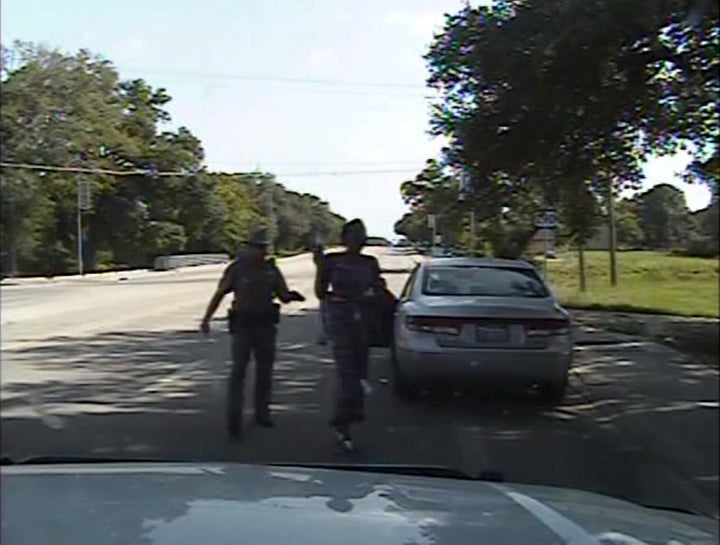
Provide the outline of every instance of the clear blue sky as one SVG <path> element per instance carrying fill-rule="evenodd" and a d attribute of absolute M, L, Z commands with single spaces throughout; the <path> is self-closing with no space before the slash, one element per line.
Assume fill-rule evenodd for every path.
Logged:
<path fill-rule="evenodd" d="M 428 118 L 423 55 L 444 12 L 458 10 L 462 0 L 141 0 L 2 0 L 1 37 L 6 46 L 16 39 L 39 42 L 71 52 L 84 47 L 113 61 L 123 77 L 142 77 L 153 85 L 165 87 L 174 98 L 169 107 L 175 125 L 187 125 L 204 143 L 207 166 L 213 170 L 237 170 L 259 168 L 278 174 L 278 180 L 291 189 L 313 193 L 329 201 L 334 209 L 347 217 L 362 217 L 373 234 L 391 236 L 393 223 L 406 211 L 399 194 L 399 185 L 419 170 L 426 159 L 435 156 L 441 145 L 427 136 Z M 674 173 L 683 167 L 683 158 L 666 158 L 648 165 L 648 185 L 667 181 L 684 188 L 692 209 L 704 207 L 710 198 L 703 188 L 686 186 L 674 179 Z M 391 172 L 348 174 L 365 170 Z M 320 80 L 315 83 L 282 80 Z M 338 172 L 330 177 L 317 173 Z"/>

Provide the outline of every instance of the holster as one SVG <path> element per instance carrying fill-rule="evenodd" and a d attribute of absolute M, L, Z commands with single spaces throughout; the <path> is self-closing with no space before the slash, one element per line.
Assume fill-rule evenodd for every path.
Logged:
<path fill-rule="evenodd" d="M 244 329 L 248 329 L 256 327 L 271 326 L 277 325 L 280 320 L 280 305 L 275 303 L 269 311 L 240 311 L 233 307 L 228 310 L 228 325 L 229 333 L 236 333 Z"/>

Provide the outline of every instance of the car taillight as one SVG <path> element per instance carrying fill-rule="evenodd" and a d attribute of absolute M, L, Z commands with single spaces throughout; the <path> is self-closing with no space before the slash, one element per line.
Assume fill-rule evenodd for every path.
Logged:
<path fill-rule="evenodd" d="M 446 335 L 459 335 L 461 330 L 461 324 L 451 319 L 434 317 L 408 316 L 406 319 L 406 326 L 409 330 L 419 332 Z"/>
<path fill-rule="evenodd" d="M 570 322 L 566 320 L 545 320 L 532 323 L 526 324 L 526 335 L 529 337 L 547 337 L 568 335 L 570 332 Z"/>

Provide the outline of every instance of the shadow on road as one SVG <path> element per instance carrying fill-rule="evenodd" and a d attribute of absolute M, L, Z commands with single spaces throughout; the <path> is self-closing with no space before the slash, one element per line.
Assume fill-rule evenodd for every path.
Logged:
<path fill-rule="evenodd" d="M 210 340 L 205 340 L 194 330 L 118 332 L 79 338 L 53 338 L 39 345 L 3 352 L 3 367 L 13 370 L 3 374 L 2 403 L 3 453 L 14 457 L 40 454 L 67 455 L 117 454 L 203 460 L 234 459 L 225 440 L 224 408 L 226 379 L 230 369 L 228 336 L 218 326 Z M 296 432 L 311 415 L 322 415 L 322 396 L 323 356 L 312 352 L 306 342 L 279 339 L 275 371 L 275 411 L 286 426 Z M 248 370 L 248 397 L 252 393 L 253 367 Z"/>
<path fill-rule="evenodd" d="M 74 338 L 60 338 L 3 353 L 2 418 L 2 454 L 15 458 L 37 455 L 73 455 L 208 461 L 319 463 L 344 460 L 334 449 L 328 422 L 334 387 L 334 370 L 329 347 L 315 344 L 316 310 L 300 309 L 285 316 L 281 324 L 274 378 L 273 410 L 278 427 L 272 431 L 248 426 L 246 440 L 238 446 L 226 441 L 224 417 L 225 382 L 229 369 L 229 338 L 220 319 L 210 340 L 204 340 L 195 330 L 129 331 Z M 359 449 L 353 462 L 440 465 L 472 471 L 498 470 L 510 481 L 573 487 L 628 498 L 634 501 L 686 507 L 692 503 L 685 476 L 677 474 L 640 436 L 630 438 L 616 422 L 640 411 L 662 414 L 683 412 L 674 404 L 632 397 L 641 394 L 616 388 L 617 381 L 630 382 L 644 367 L 636 362 L 604 367 L 587 354 L 580 367 L 584 377 L 591 376 L 598 383 L 574 377 L 565 403 L 550 409 L 519 390 L 441 390 L 416 403 L 400 402 L 391 392 L 387 351 L 375 350 L 371 361 L 371 377 L 375 390 L 366 400 L 368 422 L 358 430 Z M 717 488 L 717 474 L 701 464 L 693 479 L 710 479 L 706 486 Z M 251 406 L 252 369 L 248 371 L 246 407 Z M 705 379 L 689 373 L 680 378 L 690 381 Z M 603 394 L 592 398 L 585 393 L 588 387 Z M 645 434 L 658 434 L 658 430 L 646 430 Z M 636 404 L 628 411 L 627 402 Z"/>

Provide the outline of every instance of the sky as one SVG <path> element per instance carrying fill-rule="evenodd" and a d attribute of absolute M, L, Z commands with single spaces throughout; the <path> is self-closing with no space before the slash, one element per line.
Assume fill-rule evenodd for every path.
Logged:
<path fill-rule="evenodd" d="M 406 210 L 399 193 L 399 184 L 417 174 L 428 158 L 437 156 L 443 142 L 428 136 L 427 71 L 422 57 L 446 13 L 457 11 L 464 0 L 239 0 L 3 0 L 0 6 L 0 37 L 6 46 L 16 39 L 41 43 L 72 53 L 84 47 L 113 61 L 122 78 L 143 78 L 155 87 L 165 87 L 174 100 L 167 107 L 173 118 L 169 127 L 186 126 L 202 140 L 209 170 L 236 171 L 259 169 L 276 174 L 278 181 L 290 189 L 315 194 L 329 202 L 332 209 L 348 218 L 362 217 L 372 235 L 393 237 L 393 225 Z M 647 187 L 667 181 L 684 190 L 691 210 L 708 205 L 709 193 L 702 187 L 685 185 L 674 175 L 683 169 L 689 158 L 681 156 L 658 159 L 646 166 Z"/>

